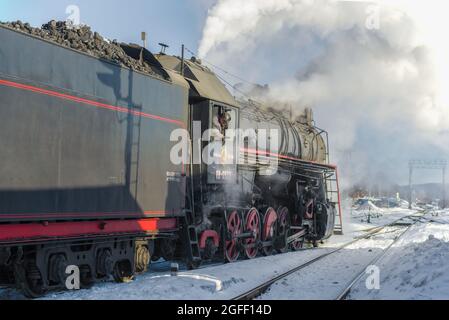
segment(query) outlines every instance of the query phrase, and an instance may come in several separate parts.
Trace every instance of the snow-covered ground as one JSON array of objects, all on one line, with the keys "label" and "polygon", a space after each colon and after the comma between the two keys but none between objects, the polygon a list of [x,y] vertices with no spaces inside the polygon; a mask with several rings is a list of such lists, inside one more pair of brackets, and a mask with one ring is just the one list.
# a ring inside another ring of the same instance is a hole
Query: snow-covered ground
[{"label": "snow-covered ground", "polygon": [[[381,214],[370,216],[370,224],[366,219],[363,207],[358,210],[345,210],[345,235],[333,237],[318,249],[309,249],[302,251],[251,260],[243,260],[233,264],[209,266],[195,271],[182,271],[176,276],[171,276],[166,265],[154,265],[151,271],[144,275],[138,276],[135,281],[127,284],[105,283],[97,284],[90,289],[71,292],[50,293],[43,299],[71,299],[80,300],[109,299],[140,299],[151,300],[162,299],[183,300],[230,299],[296,266],[311,260],[352,239],[375,226],[387,224],[413,212],[406,209],[382,209]],[[449,264],[449,224],[449,212],[441,212],[439,217],[434,217],[441,222],[418,225],[411,230],[381,262],[382,287],[379,292],[367,292],[362,282],[352,293],[351,299],[428,298],[443,297],[445,290],[449,292],[448,278],[444,274],[444,268]],[[333,299],[340,289],[345,285],[377,255],[393,241],[395,232],[386,232],[369,240],[360,241],[335,254],[328,257],[275,284],[261,299]],[[0,299],[18,299],[24,298],[13,289],[0,289]],[[396,296],[402,289],[407,292]]]},{"label": "snow-covered ground", "polygon": [[[421,222],[411,227],[386,253],[375,265],[380,272],[380,289],[368,289],[366,282],[368,274],[361,278],[352,289],[349,299],[362,300],[382,299],[386,300],[407,299],[449,299],[449,275],[446,270],[449,263],[449,211],[435,211],[423,218]],[[367,266],[405,230],[405,225],[401,231],[394,227],[385,229],[378,235],[368,240],[361,240],[339,252],[332,255],[276,283],[263,295],[258,299],[336,299],[353,280],[355,276],[366,270]],[[384,210],[384,215],[373,221],[388,223],[397,219],[397,215],[401,210]],[[366,227],[364,223],[357,222],[357,212],[353,217],[353,234],[357,234],[362,227]]]},{"label": "snow-covered ground", "polygon": [[426,217],[434,222],[416,224],[392,247],[378,264],[380,271],[380,290],[366,290],[366,278],[362,278],[355,286],[349,298],[354,299],[412,299],[416,300],[431,299],[449,299],[449,275],[448,271],[449,259],[449,211],[439,212],[438,216]]},{"label": "snow-covered ground", "polygon": [[265,300],[281,299],[310,300],[334,300],[354,278],[359,273],[378,255],[393,242],[394,238],[401,232],[394,228],[389,228],[383,233],[366,240],[362,240],[355,243],[338,252],[328,256],[321,260],[303,269],[299,272],[293,274],[276,283],[263,295],[258,299]]},{"label": "snow-covered ground", "polygon": [[101,299],[124,300],[128,299],[147,300],[165,299],[176,300],[197,300],[232,299],[240,293],[247,291],[267,280],[289,270],[296,265],[306,262],[330,250],[324,248],[294,252],[279,256],[262,257],[254,260],[241,261],[233,264],[218,265],[193,271],[180,272],[176,277],[170,276],[170,272],[151,272],[137,277],[135,281],[127,284],[105,283],[95,285],[92,289],[50,294],[43,299],[63,299],[92,300]]},{"label": "snow-covered ground", "polygon": [[406,208],[392,208],[388,209],[376,207],[374,204],[370,203],[366,206],[365,205],[358,207],[352,207],[350,202],[345,202],[343,205],[343,218],[344,236],[334,236],[325,244],[328,246],[339,246],[350,241],[356,237],[373,228],[389,224],[405,216],[413,214],[417,210],[410,210]]}]

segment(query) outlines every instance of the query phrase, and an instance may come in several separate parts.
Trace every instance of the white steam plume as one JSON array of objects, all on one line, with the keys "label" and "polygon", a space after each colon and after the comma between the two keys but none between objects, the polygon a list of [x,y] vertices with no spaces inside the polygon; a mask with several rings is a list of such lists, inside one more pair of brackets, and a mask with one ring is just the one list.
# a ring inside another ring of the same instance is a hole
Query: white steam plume
[{"label": "white steam plume", "polygon": [[[449,109],[441,88],[448,69],[441,65],[446,48],[439,46],[444,39],[435,39],[435,30],[423,28],[427,19],[436,19],[437,15],[430,13],[426,15],[423,11],[439,12],[441,8],[432,6],[439,2],[427,1],[425,6],[418,5],[415,1],[404,2],[396,1],[396,6],[369,3],[341,1],[285,0],[219,0],[209,12],[199,50],[200,57],[254,82],[269,83],[270,90],[261,99],[291,103],[300,108],[310,105],[314,110],[317,124],[330,132],[333,159],[340,166],[347,186],[360,180],[377,180],[404,183],[407,177],[407,161],[412,158],[436,158],[448,156],[449,144]],[[440,16],[440,22],[448,25],[444,16]],[[227,78],[235,83],[235,79]]]}]

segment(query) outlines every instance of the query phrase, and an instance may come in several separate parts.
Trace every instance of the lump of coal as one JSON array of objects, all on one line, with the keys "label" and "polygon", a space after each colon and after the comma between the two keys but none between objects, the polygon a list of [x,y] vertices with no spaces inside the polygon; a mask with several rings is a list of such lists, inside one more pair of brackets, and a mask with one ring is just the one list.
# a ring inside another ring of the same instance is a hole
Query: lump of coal
[{"label": "lump of coal", "polygon": [[3,23],[1,21],[0,24],[15,30],[30,34],[37,37],[60,44],[60,45],[84,52],[97,57],[114,62],[128,68],[155,76],[160,76],[158,71],[153,69],[147,62],[134,59],[128,56],[117,41],[110,42],[102,37],[99,33],[91,31],[90,27],[85,25],[73,26],[64,21],[57,21],[53,20],[41,26],[41,28],[33,28],[27,23],[19,21]]}]

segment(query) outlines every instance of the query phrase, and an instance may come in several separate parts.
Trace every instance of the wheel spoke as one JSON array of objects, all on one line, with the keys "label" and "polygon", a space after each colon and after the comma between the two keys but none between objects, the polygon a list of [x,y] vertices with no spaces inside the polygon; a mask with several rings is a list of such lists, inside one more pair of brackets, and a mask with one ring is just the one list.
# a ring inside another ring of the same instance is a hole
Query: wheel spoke
[{"label": "wheel spoke", "polygon": [[288,251],[288,247],[287,240],[290,233],[290,216],[289,211],[287,207],[281,207],[278,212],[279,216],[278,237],[278,242],[276,250],[279,253],[284,253]]},{"label": "wheel spoke", "polygon": [[[272,243],[276,237],[277,229],[277,225],[279,222],[279,218],[276,212],[273,208],[268,208],[264,216],[263,223],[263,227],[262,240],[266,242],[271,241]],[[265,246],[262,249],[262,254],[266,256],[273,254],[274,246],[273,248],[273,243],[271,245]]]},{"label": "wheel spoke", "polygon": [[239,256],[238,243],[239,240],[235,237],[242,233],[241,232],[242,227],[238,212],[234,210],[232,213],[226,216],[226,225],[228,234],[231,236],[231,239],[226,241],[225,246],[225,256],[227,262],[233,262],[237,260]]},{"label": "wheel spoke", "polygon": [[248,259],[252,259],[256,257],[258,252],[257,244],[260,239],[260,220],[258,211],[255,209],[251,209],[246,216],[246,222],[245,224],[246,228],[245,232],[249,232],[253,233],[253,237],[248,238],[243,241],[246,246],[253,246],[245,248],[245,254]]}]

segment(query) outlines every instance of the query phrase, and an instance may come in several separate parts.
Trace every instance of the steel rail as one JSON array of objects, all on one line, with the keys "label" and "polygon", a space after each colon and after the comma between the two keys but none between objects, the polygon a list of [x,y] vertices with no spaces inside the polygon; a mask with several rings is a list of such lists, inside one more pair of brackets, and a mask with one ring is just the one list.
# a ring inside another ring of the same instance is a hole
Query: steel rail
[{"label": "steel rail", "polygon": [[[284,273],[283,273],[276,277],[269,280],[250,290],[231,299],[235,301],[252,300],[257,297],[264,293],[268,289],[275,283],[287,277],[292,274],[297,272],[317,262],[346,248],[359,241],[367,239],[377,234],[383,230],[389,227],[395,226],[401,221],[407,219],[411,219],[414,217],[418,217],[416,213],[415,213],[396,220],[388,224],[381,226],[377,227],[363,235],[337,248],[306,262],[295,267]],[[420,212],[424,215],[425,215],[425,212]],[[415,221],[416,224],[419,221]]]},{"label": "steel rail", "polygon": [[[414,222],[407,226],[403,232],[399,235],[395,237],[393,242],[387,247],[371,261],[365,267],[376,265],[379,261],[383,259],[392,247],[404,236],[413,226],[422,221],[421,219],[416,219]],[[353,287],[361,280],[366,273],[366,267],[361,272],[356,275],[352,280],[338,296],[335,300],[344,300],[348,297],[351,292]],[[404,226],[403,224],[398,226]]]}]

